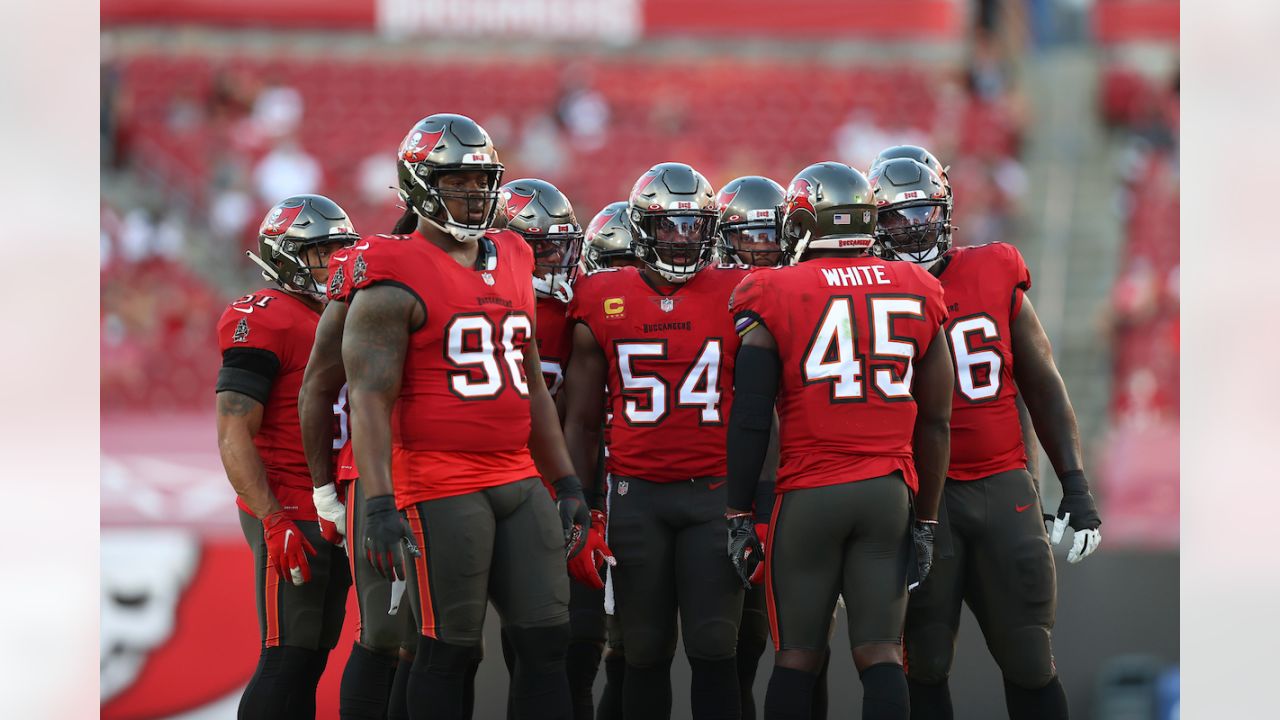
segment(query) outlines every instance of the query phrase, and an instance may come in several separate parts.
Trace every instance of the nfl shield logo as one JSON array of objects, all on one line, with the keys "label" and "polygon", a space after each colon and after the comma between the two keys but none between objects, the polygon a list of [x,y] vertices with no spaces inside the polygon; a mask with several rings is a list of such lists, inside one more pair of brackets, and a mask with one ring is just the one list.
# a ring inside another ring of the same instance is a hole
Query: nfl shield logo
[{"label": "nfl shield logo", "polygon": [[495,286],[495,280],[491,273],[487,272],[482,273],[482,278],[486,285],[491,286]]},{"label": "nfl shield logo", "polygon": [[673,298],[665,297],[660,300],[660,309],[664,312],[673,312],[675,305]]},{"label": "nfl shield logo", "polygon": [[629,489],[629,483],[626,479],[618,482],[618,493],[620,496],[628,494]]}]

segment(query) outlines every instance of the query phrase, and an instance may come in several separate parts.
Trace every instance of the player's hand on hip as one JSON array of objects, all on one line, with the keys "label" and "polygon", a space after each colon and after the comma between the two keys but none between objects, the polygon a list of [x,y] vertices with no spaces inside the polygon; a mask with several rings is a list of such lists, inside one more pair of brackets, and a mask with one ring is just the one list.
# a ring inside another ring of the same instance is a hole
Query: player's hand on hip
[{"label": "player's hand on hip", "polygon": [[346,519],[346,507],[338,497],[334,483],[330,483],[320,487],[313,488],[313,501],[317,512],[322,537],[328,542],[336,546],[341,546],[345,543]]},{"label": "player's hand on hip", "polygon": [[1060,478],[1063,489],[1063,496],[1056,516],[1045,516],[1051,543],[1056,545],[1061,542],[1069,525],[1074,531],[1073,544],[1067,555],[1068,562],[1074,564],[1084,559],[1097,550],[1101,542],[1100,526],[1101,522],[1094,498],[1090,492],[1082,471],[1067,472]]},{"label": "player's hand on hip", "polygon": [[402,580],[407,578],[405,566],[405,553],[416,558],[421,555],[408,522],[396,507],[393,495],[383,495],[366,500],[366,534],[364,544],[368,561],[379,574],[390,580]]},{"label": "player's hand on hip", "polygon": [[934,554],[935,532],[939,522],[935,520],[928,520],[916,519],[912,526],[911,534],[915,552],[917,576],[914,583],[909,583],[908,590],[914,590],[924,583],[932,567]]},{"label": "player's hand on hip", "polygon": [[317,554],[295,522],[287,517],[282,510],[263,517],[264,537],[267,549],[267,562],[269,571],[274,571],[282,579],[288,580],[295,585],[301,585],[312,579],[307,556]]},{"label": "player's hand on hip", "polygon": [[616,560],[605,541],[605,530],[607,523],[607,517],[603,511],[591,510],[591,524],[582,551],[568,559],[568,567],[571,577],[586,586],[596,590],[604,589],[604,582],[601,576],[601,569],[606,563],[611,566],[616,566]]},{"label": "player's hand on hip", "polygon": [[727,549],[730,560],[745,589],[751,589],[754,583],[763,579],[764,548],[758,534],[757,527],[751,513],[731,513],[726,515],[728,530],[728,538]]},{"label": "player's hand on hip", "polygon": [[565,537],[566,558],[571,559],[577,556],[585,547],[591,520],[590,512],[579,479],[573,475],[567,475],[552,483],[556,493],[556,501]]}]

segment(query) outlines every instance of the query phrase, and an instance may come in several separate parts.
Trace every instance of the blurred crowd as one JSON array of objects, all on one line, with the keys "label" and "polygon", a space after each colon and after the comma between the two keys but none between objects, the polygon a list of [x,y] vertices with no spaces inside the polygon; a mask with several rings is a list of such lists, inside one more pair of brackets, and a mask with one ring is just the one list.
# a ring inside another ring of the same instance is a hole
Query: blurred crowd
[{"label": "blurred crowd", "polygon": [[1112,420],[1118,426],[1144,427],[1177,421],[1179,404],[1179,222],[1178,133],[1179,107],[1178,81],[1157,82],[1136,73],[1115,69],[1104,76],[1102,106],[1105,121],[1118,134],[1122,149],[1118,169],[1123,179],[1123,193],[1119,201],[1125,236],[1112,302],[1113,387]]},{"label": "blurred crowd", "polygon": [[[339,200],[363,232],[389,231],[399,214],[393,151],[406,127],[422,115],[448,108],[475,117],[496,140],[510,179],[534,175],[554,182],[572,198],[584,222],[609,201],[624,198],[636,174],[656,161],[690,162],[718,186],[743,173],[770,174],[785,185],[796,170],[818,159],[837,159],[864,170],[882,147],[902,143],[924,144],[948,164],[955,193],[959,245],[1016,239],[1018,208],[1027,186],[1020,158],[1025,110],[1010,64],[987,31],[979,30],[966,64],[947,73],[919,68],[841,66],[755,58],[746,66],[726,58],[698,57],[674,60],[682,74],[655,73],[643,93],[631,79],[644,59],[542,59],[513,67],[502,62],[433,64],[289,57],[225,58],[202,54],[107,57],[102,64],[102,138],[104,174],[130,177],[145,190],[142,201],[103,196],[103,407],[204,402],[203,394],[173,388],[144,392],[162,375],[193,367],[202,373],[211,365],[202,355],[192,366],[172,353],[213,355],[211,327],[219,303],[205,304],[209,297],[231,298],[253,280],[241,252],[253,245],[261,215],[281,197],[316,191]],[[428,103],[399,91],[439,77],[451,79]],[[138,354],[157,347],[172,348],[164,368],[144,368]],[[507,91],[496,96],[480,85],[500,76]],[[143,318],[143,308],[160,308],[159,318]],[[194,378],[202,390],[212,375]]]}]

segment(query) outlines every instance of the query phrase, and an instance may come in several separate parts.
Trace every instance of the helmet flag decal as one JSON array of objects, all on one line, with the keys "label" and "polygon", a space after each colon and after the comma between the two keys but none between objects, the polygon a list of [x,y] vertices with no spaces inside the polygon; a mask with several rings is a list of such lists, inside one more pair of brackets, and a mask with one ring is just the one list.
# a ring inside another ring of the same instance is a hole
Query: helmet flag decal
[{"label": "helmet flag decal", "polygon": [[401,145],[399,154],[401,160],[411,163],[423,162],[435,148],[444,133],[444,128],[433,132],[427,132],[414,128],[405,138]]},{"label": "helmet flag decal", "polygon": [[259,235],[276,236],[284,234],[297,218],[304,206],[300,204],[294,207],[277,207],[272,210],[265,219],[259,230]]}]

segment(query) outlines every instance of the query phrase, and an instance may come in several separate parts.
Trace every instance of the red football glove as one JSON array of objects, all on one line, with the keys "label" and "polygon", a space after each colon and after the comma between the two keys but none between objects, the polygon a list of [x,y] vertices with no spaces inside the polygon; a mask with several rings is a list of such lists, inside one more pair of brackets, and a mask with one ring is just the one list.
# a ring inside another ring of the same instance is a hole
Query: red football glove
[{"label": "red football glove", "polygon": [[611,566],[616,565],[616,561],[604,538],[606,519],[605,513],[598,510],[591,510],[591,526],[583,545],[583,550],[568,560],[568,567],[571,577],[592,589],[600,590],[605,587],[599,571],[606,562]]},{"label": "red football glove", "polygon": [[750,583],[754,586],[759,586],[764,582],[765,576],[765,567],[767,558],[768,528],[768,523],[755,523],[755,530],[761,545],[761,553],[760,560],[750,577]]},{"label": "red football glove", "polygon": [[345,541],[345,537],[336,524],[320,517],[318,521],[321,534],[323,539],[327,542],[335,546],[342,547]]},{"label": "red football glove", "polygon": [[311,575],[307,555],[315,555],[316,552],[296,524],[285,516],[282,510],[269,515],[263,519],[264,535],[267,548],[267,563],[269,569],[273,569],[281,579],[289,580],[295,585],[301,585],[311,579]]}]

